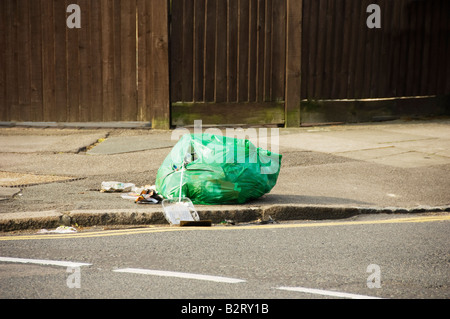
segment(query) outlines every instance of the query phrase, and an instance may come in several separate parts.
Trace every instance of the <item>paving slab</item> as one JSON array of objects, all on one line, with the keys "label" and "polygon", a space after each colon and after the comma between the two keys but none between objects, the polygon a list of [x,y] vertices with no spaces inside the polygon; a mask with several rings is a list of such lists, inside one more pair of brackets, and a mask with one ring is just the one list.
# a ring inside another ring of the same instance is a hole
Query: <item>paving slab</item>
[{"label": "paving slab", "polygon": [[399,152],[401,153],[370,159],[369,161],[376,163],[393,166],[404,168],[427,167],[437,165],[441,165],[450,164],[450,157],[435,155],[422,152],[414,151]]},{"label": "paving slab", "polygon": [[450,158],[450,134],[448,138],[432,138],[424,140],[409,141],[397,142],[390,143],[390,145],[398,149],[405,150],[419,150],[424,153],[435,155],[444,156]]},{"label": "paving slab", "polygon": [[387,131],[380,128],[376,128],[370,130],[368,129],[331,131],[325,132],[316,133],[325,138],[338,138],[352,141],[356,141],[373,144],[375,145],[379,144],[383,144],[395,142],[410,141],[424,140],[431,139],[431,137],[417,134],[413,134],[413,132],[408,133],[399,131]]},{"label": "paving slab", "polygon": [[390,146],[385,146],[376,148],[357,150],[352,151],[340,152],[334,154],[344,157],[349,158],[366,161],[370,161],[379,158],[400,154],[409,151],[403,149],[397,148],[392,145],[388,145]]},{"label": "paving slab", "polygon": [[95,143],[100,139],[105,137],[104,133],[99,132],[99,133],[90,134],[48,135],[44,136],[40,135],[0,135],[0,153],[35,153],[50,152],[55,153],[59,152],[76,153]]},{"label": "paving slab", "polygon": [[62,213],[55,210],[50,210],[46,211],[27,211],[15,213],[6,213],[0,214],[0,221],[5,221],[13,219],[20,220],[46,218],[60,218],[62,215]]},{"label": "paving slab", "polygon": [[403,122],[399,124],[390,125],[390,124],[381,125],[380,128],[387,132],[397,132],[423,136],[430,137],[448,139],[450,138],[450,121],[427,121],[418,123],[414,122]]},{"label": "paving slab", "polygon": [[126,153],[143,151],[148,150],[152,150],[166,148],[170,148],[174,146],[177,141],[175,141],[164,139],[160,139],[152,135],[145,135],[143,136],[123,136],[109,137],[104,141],[100,143],[91,149],[87,151],[87,155],[108,155]]},{"label": "paving slab", "polygon": [[332,153],[374,148],[373,144],[362,141],[358,141],[331,136],[327,136],[317,133],[309,133],[299,133],[287,135],[282,135],[279,137],[279,141],[273,138],[269,141],[272,146],[278,144],[279,148],[286,147],[319,152]]},{"label": "paving slab", "polygon": [[0,200],[3,200],[11,198],[16,195],[20,193],[21,189],[17,187],[0,187]]},{"label": "paving slab", "polygon": [[53,175],[44,175],[24,173],[8,172],[0,171],[0,186],[5,187],[15,187],[29,185],[34,185],[46,183],[50,183],[60,181],[65,181],[74,179],[74,177],[61,176]]},{"label": "paving slab", "polygon": [[350,161],[316,165],[290,167],[281,170],[277,183],[265,200],[271,200],[278,204],[284,203],[303,204],[320,204],[329,205],[333,204],[407,207],[421,205],[450,205],[450,186],[449,171],[450,165],[416,166],[406,167],[406,165],[398,166],[355,160]]}]

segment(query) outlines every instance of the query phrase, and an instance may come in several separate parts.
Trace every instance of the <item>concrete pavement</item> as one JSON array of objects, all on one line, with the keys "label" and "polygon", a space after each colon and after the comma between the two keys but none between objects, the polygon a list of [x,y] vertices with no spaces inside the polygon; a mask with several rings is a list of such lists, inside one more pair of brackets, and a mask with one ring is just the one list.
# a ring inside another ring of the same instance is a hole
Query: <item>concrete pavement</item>
[{"label": "concrete pavement", "polygon": [[[271,192],[259,199],[243,205],[205,206],[195,205],[202,219],[211,219],[216,223],[229,219],[239,222],[243,221],[266,220],[270,215],[274,220],[342,218],[364,213],[429,212],[450,211],[450,119],[425,121],[395,121],[380,123],[309,127],[269,130],[269,137],[259,134],[255,143],[281,153],[283,157],[278,182]],[[173,131],[159,131],[146,128],[114,128],[38,127],[17,126],[0,128],[0,231],[27,229],[51,228],[76,223],[80,226],[131,224],[165,224],[162,205],[140,205],[120,197],[118,193],[100,193],[101,181],[131,182],[139,186],[155,183],[156,172],[176,141],[172,136]]]}]

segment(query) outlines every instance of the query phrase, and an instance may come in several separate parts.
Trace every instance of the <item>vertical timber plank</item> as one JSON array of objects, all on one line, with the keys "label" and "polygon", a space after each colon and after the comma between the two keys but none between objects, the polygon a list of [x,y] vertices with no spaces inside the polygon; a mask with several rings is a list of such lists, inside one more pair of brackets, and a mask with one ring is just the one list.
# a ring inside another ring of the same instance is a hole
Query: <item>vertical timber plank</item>
[{"label": "vertical timber plank", "polygon": [[[365,27],[361,29],[365,35],[365,48],[364,59],[363,63],[364,69],[362,76],[361,88],[358,97],[363,98],[370,97],[370,79],[374,76],[373,67],[373,63],[372,58],[374,50],[374,46],[377,32],[379,29],[375,28],[371,29]],[[364,14],[361,20],[362,25],[365,26],[366,24],[366,19],[368,15],[365,10],[363,10]],[[371,0],[364,2],[363,8],[365,9],[371,4]]]},{"label": "vertical timber plank", "polygon": [[215,65],[216,67],[216,18],[217,20],[216,12],[216,8],[217,0],[207,0],[205,10],[205,50],[204,79],[203,83],[204,99],[205,102],[214,102],[214,93],[216,74]]},{"label": "vertical timber plank", "polygon": [[114,88],[114,9],[114,5],[113,1],[107,0],[101,0],[101,13],[102,35],[101,39],[102,45],[101,44],[102,67],[102,99],[103,121],[113,121],[115,117]]},{"label": "vertical timber plank", "polygon": [[30,73],[31,67],[29,62],[31,57],[30,21],[29,10],[29,1],[25,0],[20,0],[18,3],[18,48],[17,46],[18,62],[17,68],[18,76],[18,94],[19,117],[21,121],[29,121],[33,119],[30,117],[31,91],[31,84]]},{"label": "vertical timber plank", "polygon": [[[318,62],[318,55],[317,53],[319,37],[318,35],[319,21],[319,1],[307,0],[303,1],[308,1],[310,9],[307,14],[305,11],[306,16],[305,18],[309,20],[308,24],[310,25],[309,29],[309,33],[305,35],[303,44],[306,44],[304,52],[307,52],[308,58],[307,69],[308,73],[303,79],[303,81],[308,81],[307,87],[308,91],[304,93],[304,99],[313,99],[316,97],[317,75],[318,70],[317,66]],[[303,69],[302,72],[303,75]]]},{"label": "vertical timber plank", "polygon": [[248,81],[248,101],[252,102],[256,101],[257,73],[257,66],[258,58],[257,60],[258,38],[257,26],[258,20],[258,0],[250,0],[249,13],[249,55],[248,62],[249,60]]},{"label": "vertical timber plank", "polygon": [[152,120],[153,112],[153,107],[154,87],[153,83],[154,79],[153,74],[153,67],[154,69],[157,62],[154,58],[154,49],[152,43],[153,33],[151,20],[152,18],[152,0],[145,0],[146,19],[145,22],[146,60],[145,71],[146,85],[145,83],[146,107],[146,116],[145,120],[150,122]]},{"label": "vertical timber plank", "polygon": [[148,12],[146,8],[146,0],[137,0],[137,12],[136,10],[137,18],[137,54],[138,58],[137,63],[137,121],[144,121],[146,118],[146,109],[147,91],[145,87],[147,82],[146,75],[147,77],[146,67],[147,63],[152,63],[147,60],[147,54],[146,29],[148,17]]},{"label": "vertical timber plank", "polygon": [[300,126],[300,111],[301,89],[301,64],[302,40],[302,9],[303,0],[287,0],[287,24],[286,28],[287,32],[286,65],[286,82],[285,105],[285,127],[296,127]]},{"label": "vertical timber plank", "polygon": [[303,2],[302,25],[302,51],[301,74],[302,78],[301,85],[302,85],[301,90],[301,99],[304,99],[308,91],[308,79],[310,71],[309,62],[308,64],[310,46],[309,37],[311,33],[312,27],[310,19],[311,1],[306,0]]},{"label": "vertical timber plank", "polygon": [[343,53],[344,43],[347,37],[345,36],[349,33],[345,33],[346,22],[344,19],[346,13],[345,10],[345,0],[335,0],[335,8],[334,12],[335,16],[334,32],[333,36],[334,40],[334,50],[332,62],[330,69],[332,73],[332,80],[330,86],[330,96],[334,99],[340,98],[339,94],[341,85],[345,82],[345,78],[343,78]]},{"label": "vertical timber plank", "polygon": [[449,81],[449,75],[446,71],[449,63],[449,51],[448,51],[450,39],[449,28],[450,12],[449,14],[450,6],[449,1],[441,0],[441,5],[439,21],[439,30],[436,32],[439,32],[439,49],[437,58],[439,62],[439,66],[437,78],[437,86],[435,94],[440,95],[445,95],[450,93],[446,88]]},{"label": "vertical timber plank", "polygon": [[44,112],[43,121],[55,121],[56,106],[55,85],[55,39],[54,24],[53,1],[49,0],[41,0],[42,16],[43,49],[42,63],[43,67],[43,102]]},{"label": "vertical timber plank", "polygon": [[103,94],[102,73],[103,64],[102,57],[102,37],[104,33],[102,27],[102,20],[101,1],[91,1],[90,15],[91,23],[91,54],[90,58],[91,62],[92,75],[92,90],[91,94],[92,98],[90,115],[89,120],[92,121],[103,121],[103,101],[102,92]]},{"label": "vertical timber plank", "polygon": [[216,72],[215,79],[215,102],[227,102],[227,26],[228,12],[227,1],[218,0],[216,6],[216,43],[215,72]]},{"label": "vertical timber plank", "polygon": [[424,41],[423,64],[423,72],[420,81],[419,95],[426,95],[427,90],[426,90],[429,79],[429,74],[430,56],[431,50],[430,52],[431,43],[430,39],[431,31],[432,16],[431,11],[431,6],[432,2],[426,2],[425,5],[424,37]]},{"label": "vertical timber plank", "polygon": [[17,18],[17,1],[6,1],[6,17],[5,21],[7,26],[8,31],[6,41],[7,41],[7,45],[5,49],[6,53],[6,105],[7,103],[6,116],[7,120],[12,121],[20,121],[20,116],[18,102],[18,98],[19,94],[18,89],[17,56]]},{"label": "vertical timber plank", "polygon": [[91,40],[91,26],[92,22],[90,17],[91,7],[91,0],[78,0],[82,13],[81,28],[78,29],[79,35],[80,82],[80,106],[79,121],[84,122],[88,122],[90,119],[90,114],[92,107],[92,87],[94,84],[92,82]]},{"label": "vertical timber plank", "polygon": [[408,18],[408,29],[407,36],[408,40],[407,59],[406,69],[404,81],[405,83],[405,96],[412,96],[412,88],[414,76],[414,71],[418,66],[414,65],[414,59],[417,54],[416,37],[417,30],[416,29],[418,12],[417,11],[417,6],[415,2],[409,2],[407,6],[406,10]]},{"label": "vertical timber plank", "polygon": [[204,57],[205,61],[204,66],[204,102],[214,102],[215,77],[216,77],[215,67],[216,49],[216,4],[217,0],[207,0],[205,10],[205,42]]},{"label": "vertical timber plank", "polygon": [[154,61],[153,68],[153,72],[152,91],[154,94],[152,99],[151,118],[152,127],[156,129],[170,129],[170,118],[169,65],[169,34],[168,11],[168,4],[166,0],[151,0],[151,19],[150,19],[152,34],[150,46],[153,46],[153,57]]},{"label": "vertical timber plank", "polygon": [[[67,51],[67,90],[67,121],[71,122],[80,121],[80,68],[79,29],[69,29],[67,32],[67,45],[66,43]],[[73,0],[65,0],[66,8],[69,4],[74,3]],[[81,27],[83,27],[83,16],[82,14]]]},{"label": "vertical timber plank", "polygon": [[335,54],[334,41],[334,36],[333,31],[336,27],[335,23],[336,19],[335,4],[335,0],[327,0],[327,8],[325,12],[324,11],[325,16],[326,26],[324,35],[325,39],[323,67],[323,76],[321,85],[322,91],[321,98],[326,99],[331,98],[330,94],[331,88],[331,82],[333,81],[332,64],[332,55]]},{"label": "vertical timber plank", "polygon": [[363,97],[362,91],[364,86],[365,74],[365,58],[367,54],[366,45],[366,36],[368,32],[366,25],[366,20],[367,16],[366,9],[368,4],[366,0],[356,2],[360,5],[360,11],[357,11],[354,18],[357,22],[355,28],[357,32],[355,38],[353,38],[358,40],[354,53],[356,62],[353,87],[352,98],[359,98]]},{"label": "vertical timber plank", "polygon": [[66,37],[67,28],[66,23],[66,10],[65,1],[56,1],[52,4],[54,5],[55,23],[55,97],[56,105],[55,120],[59,122],[67,121],[67,75],[66,68],[67,70]]},{"label": "vertical timber plank", "polygon": [[121,120],[126,121],[136,121],[137,117],[136,83],[136,0],[121,1],[121,46],[122,44],[121,57],[122,92],[121,99],[122,107]]},{"label": "vertical timber plank", "polygon": [[[6,90],[6,49],[0,50],[0,121],[8,121],[7,115],[7,111]],[[5,31],[0,33],[0,47],[7,48],[7,44],[6,39],[8,32],[7,25],[5,24],[6,20],[6,1],[0,1],[0,30]]]},{"label": "vertical timber plank", "polygon": [[122,53],[122,44],[121,40],[122,30],[122,21],[121,17],[122,5],[122,0],[114,0],[114,19],[113,23],[114,31],[114,80],[114,111],[115,116],[114,120],[119,122],[122,118],[122,84],[123,80],[122,71],[122,61],[121,57]]},{"label": "vertical timber plank", "polygon": [[318,14],[317,18],[318,28],[317,38],[318,37],[316,64],[317,71],[317,75],[315,85],[315,91],[314,98],[319,99],[323,98],[324,92],[325,65],[326,41],[327,36],[326,32],[326,28],[327,24],[323,22],[328,20],[326,19],[327,5],[327,0],[318,0],[319,4]]},{"label": "vertical timber plank", "polygon": [[416,33],[415,38],[416,36],[416,53],[414,63],[415,67],[413,79],[414,83],[413,84],[413,90],[412,94],[415,96],[419,95],[420,89],[420,83],[422,76],[422,70],[427,66],[423,64],[424,58],[424,50],[425,46],[424,39],[425,19],[424,19],[426,12],[426,2],[418,2],[416,6],[417,18]]},{"label": "vertical timber plank", "polygon": [[[183,45],[183,0],[172,0],[171,14],[171,18],[172,30],[170,41],[170,49],[171,85],[171,99],[173,102],[182,101],[182,86],[183,84],[182,79]],[[152,63],[150,60],[148,63]]]},{"label": "vertical timber plank", "polygon": [[272,70],[272,34],[273,36],[272,27],[273,20],[272,17],[272,10],[273,12],[272,4],[272,0],[266,0],[265,15],[265,38],[264,43],[265,41],[264,58],[264,101],[272,101],[272,85],[271,80],[272,78],[271,74]]},{"label": "vertical timber plank", "polygon": [[237,80],[238,42],[238,38],[237,34],[238,30],[238,0],[229,0],[228,13],[228,32],[227,39],[228,47],[227,51],[228,59],[227,84],[228,89],[228,93],[227,102],[237,102]]},{"label": "vertical timber plank", "polygon": [[183,46],[182,50],[183,54],[182,71],[182,101],[193,101],[193,83],[194,79],[193,66],[193,45],[194,21],[193,17],[194,11],[194,0],[184,0],[183,3]]},{"label": "vertical timber plank", "polygon": [[265,0],[258,0],[257,7],[257,44],[256,51],[257,49],[256,66],[256,101],[261,102],[264,100],[264,65],[265,43],[265,31]]},{"label": "vertical timber plank", "polygon": [[392,38],[392,23],[393,25],[392,10],[393,4],[389,4],[389,1],[382,1],[380,5],[382,12],[386,12],[381,16],[381,25],[384,31],[381,34],[380,54],[380,58],[374,57],[377,61],[378,65],[373,68],[378,74],[378,82],[373,82],[372,87],[376,86],[377,90],[374,90],[374,97],[389,97],[388,81],[392,70],[389,66],[392,58],[391,52]]},{"label": "vertical timber plank", "polygon": [[[381,36],[383,31],[377,28],[367,29],[368,33],[369,44],[367,54],[366,65],[367,63],[366,72],[368,75],[365,81],[363,97],[366,98],[372,98],[376,97],[380,88],[380,79],[379,77],[381,73],[385,74],[386,72],[380,69],[379,61],[382,59],[381,44]],[[381,12],[386,12],[387,10],[382,5],[381,1],[378,1],[378,5],[380,5]],[[381,25],[381,27],[386,29],[386,25]],[[382,20],[383,15],[381,15]]]},{"label": "vertical timber plank", "polygon": [[343,23],[344,24],[343,29],[342,38],[342,42],[341,70],[339,76],[339,84],[336,88],[336,94],[338,98],[343,99],[347,98],[347,90],[350,73],[349,66],[350,62],[350,58],[351,36],[351,32],[353,25],[352,13],[353,7],[350,1],[344,0],[343,7],[344,12],[342,13]]},{"label": "vertical timber plank", "polygon": [[194,22],[193,43],[193,47],[194,51],[193,56],[193,69],[194,73],[193,86],[193,101],[201,102],[204,101],[203,83],[204,81],[204,68],[205,58],[204,54],[205,50],[204,48],[205,42],[205,4],[206,0],[194,0]]},{"label": "vertical timber plank", "polygon": [[248,101],[248,64],[249,36],[249,0],[239,0],[238,27],[238,76],[237,78],[238,82],[237,86],[238,94],[238,102],[244,102]]},{"label": "vertical timber plank", "polygon": [[400,19],[399,42],[400,43],[398,60],[397,69],[398,67],[397,77],[393,83],[395,87],[396,91],[396,96],[405,96],[406,90],[408,60],[409,58],[408,53],[408,49],[410,45],[409,40],[408,28],[409,24],[409,8],[407,0],[399,0],[394,2],[400,4],[399,15],[398,19]]},{"label": "vertical timber plank", "polygon": [[402,1],[395,1],[392,5],[391,9],[392,21],[392,31],[391,39],[392,43],[391,48],[391,58],[390,65],[391,72],[389,76],[388,83],[389,96],[396,96],[399,91],[397,87],[399,75],[399,69],[401,54],[401,18],[401,11]]},{"label": "vertical timber plank", "polygon": [[[450,9],[450,5],[447,0],[447,2],[445,2],[444,7],[442,11],[445,16],[445,20],[446,24],[444,27],[444,43],[446,43],[446,45],[444,53],[444,57],[446,64],[446,69],[442,69],[441,72],[443,80],[445,84],[445,86],[443,86],[444,94],[449,94],[450,92],[450,80],[448,76],[450,73],[450,58],[449,60],[450,52],[450,12],[449,14]],[[447,104],[447,109],[448,111],[449,107]]]},{"label": "vertical timber plank", "polygon": [[[273,19],[272,26],[272,82],[272,95],[271,101],[279,101],[284,100],[285,94],[285,81],[286,59],[286,23],[287,19],[286,14],[286,0],[277,2],[273,7],[272,18]],[[300,18],[298,12],[291,18],[296,19]],[[301,56],[300,52],[297,56]],[[298,6],[297,8],[294,10],[298,10]],[[297,47],[301,49],[301,46]]]}]

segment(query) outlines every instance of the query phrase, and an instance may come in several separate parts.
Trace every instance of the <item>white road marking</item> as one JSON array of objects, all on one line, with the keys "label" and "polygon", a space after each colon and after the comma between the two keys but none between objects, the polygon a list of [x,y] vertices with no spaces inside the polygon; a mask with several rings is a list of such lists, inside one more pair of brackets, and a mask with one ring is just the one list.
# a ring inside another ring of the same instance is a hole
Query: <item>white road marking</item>
[{"label": "white road marking", "polygon": [[342,298],[361,299],[379,299],[381,298],[371,296],[355,294],[333,291],[317,289],[308,288],[300,287],[278,287],[277,289],[283,290],[300,292],[312,294],[316,294]]},{"label": "white road marking", "polygon": [[146,269],[128,268],[118,269],[114,270],[115,272],[130,273],[150,275],[169,277],[173,277],[189,279],[193,279],[211,281],[215,282],[232,283],[238,283],[245,282],[245,280],[233,278],[217,276],[206,275],[189,273],[169,271],[155,270]]},{"label": "white road marking", "polygon": [[[241,283],[247,281],[241,279],[226,277],[180,272],[157,270],[133,268],[125,268],[123,269],[115,269],[114,272],[127,273],[141,274],[159,276],[201,280],[226,283]],[[312,294],[316,294],[335,297],[357,299],[380,299],[380,298],[371,296],[334,291],[308,288],[302,287],[283,287],[285,286],[276,288],[282,290],[299,292]],[[53,266],[74,267],[89,266],[93,264],[87,263],[38,259],[31,259],[8,257],[0,257],[0,262],[22,263]]]},{"label": "white road marking", "polygon": [[42,265],[56,266],[69,267],[73,267],[73,268],[92,265],[93,264],[77,262],[63,261],[48,260],[34,259],[14,258],[12,257],[0,257],[0,262],[22,263],[26,263]]}]

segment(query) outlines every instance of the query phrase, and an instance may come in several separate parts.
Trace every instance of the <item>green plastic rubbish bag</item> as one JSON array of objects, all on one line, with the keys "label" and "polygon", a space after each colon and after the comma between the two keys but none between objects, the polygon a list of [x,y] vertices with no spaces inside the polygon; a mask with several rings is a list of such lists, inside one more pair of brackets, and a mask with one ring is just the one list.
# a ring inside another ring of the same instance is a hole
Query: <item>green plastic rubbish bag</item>
[{"label": "green plastic rubbish bag", "polygon": [[155,186],[159,194],[166,198],[188,197],[194,204],[241,204],[253,199],[256,199],[269,192],[276,184],[280,169],[282,155],[278,154],[256,147],[248,140],[203,133],[201,134],[185,134],[180,139],[163,162],[157,173]]}]

